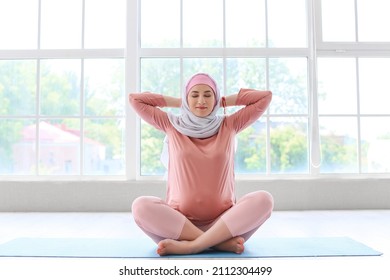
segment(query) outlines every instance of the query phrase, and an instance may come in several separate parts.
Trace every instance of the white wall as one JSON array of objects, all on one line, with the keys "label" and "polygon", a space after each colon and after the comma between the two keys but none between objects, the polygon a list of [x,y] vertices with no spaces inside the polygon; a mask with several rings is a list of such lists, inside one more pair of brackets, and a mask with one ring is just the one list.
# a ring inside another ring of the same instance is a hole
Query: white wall
[{"label": "white wall", "polygon": [[[30,182],[8,181],[1,181],[0,186],[0,212],[69,211],[130,211],[132,201],[137,197],[143,195],[153,195],[161,197],[165,197],[165,182],[157,181],[91,181],[57,182],[46,181],[42,182],[34,181]],[[341,179],[319,178],[317,179],[287,179],[247,181],[238,181],[236,188],[238,197],[255,190],[263,189],[269,191],[275,198],[275,210],[338,210],[361,209],[390,209],[390,179]]]}]

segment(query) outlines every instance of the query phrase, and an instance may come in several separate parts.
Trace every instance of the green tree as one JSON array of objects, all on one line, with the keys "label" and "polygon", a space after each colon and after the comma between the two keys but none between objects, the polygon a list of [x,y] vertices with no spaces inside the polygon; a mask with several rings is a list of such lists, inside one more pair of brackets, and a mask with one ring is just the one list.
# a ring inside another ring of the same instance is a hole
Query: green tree
[{"label": "green tree", "polygon": [[104,116],[119,116],[124,114],[125,105],[123,101],[125,83],[124,78],[124,65],[123,60],[93,60],[85,63],[91,63],[90,67],[100,67],[106,69],[109,76],[107,81],[96,86],[96,81],[88,77],[85,78],[84,87],[85,113],[88,117],[84,119],[84,124],[86,129],[85,136],[106,146],[106,160],[118,160],[124,163],[124,121],[121,117],[110,119],[105,119]]},{"label": "green tree", "polygon": [[[337,172],[337,170],[344,170],[350,166],[357,166],[357,149],[355,144],[351,143],[351,145],[345,145],[345,138],[331,133],[322,137],[321,138],[322,164],[321,169],[326,172]],[[356,142],[353,139],[352,142]]]},{"label": "green tree", "polygon": [[282,126],[275,128],[271,134],[271,172],[281,172],[283,173],[307,171],[307,164],[308,160],[307,155],[307,136],[300,128],[288,125],[289,126]]},{"label": "green tree", "polygon": [[254,126],[250,126],[239,134],[237,137],[238,146],[235,159],[235,167],[237,172],[246,173],[262,173],[266,172],[266,135],[263,133],[256,133]]},{"label": "green tree", "polygon": [[[188,77],[197,72],[205,72],[210,73],[221,87],[221,91],[230,94],[237,92],[243,86],[250,88],[265,89],[267,76],[266,69],[266,62],[265,58],[247,59],[241,59],[230,58],[226,60],[227,66],[227,72],[226,89],[223,88],[223,61],[219,58],[203,58],[199,59],[184,59],[184,77]],[[291,73],[288,67],[283,60],[271,59],[268,74],[271,78],[272,84],[275,88],[271,89],[279,101],[280,108],[276,107],[273,112],[290,114],[307,112],[307,94],[305,77],[299,77],[299,74]],[[292,172],[296,170],[307,170],[307,136],[303,133],[298,133],[293,129],[282,128],[277,129],[272,137],[272,149],[277,149],[271,155],[271,162],[272,170],[276,172]],[[266,171],[266,134],[260,128],[264,126],[259,120],[238,135],[238,145],[235,164],[238,172],[249,173]],[[141,80],[142,90],[166,94],[174,92],[177,97],[180,90],[179,84],[180,76],[180,65],[178,59],[151,59],[142,62]],[[141,158],[141,168],[145,174],[160,174],[164,171],[159,160],[164,136],[162,133],[152,134],[153,128],[142,125]],[[230,114],[235,112],[237,108],[227,110]]]},{"label": "green tree", "polygon": [[143,123],[142,128],[141,137],[142,141],[141,142],[141,169],[142,175],[159,175],[165,173],[165,168],[162,164],[160,160],[160,156],[162,151],[163,145],[164,133],[145,123]]},{"label": "green tree", "polygon": [[80,106],[79,102],[80,90],[80,78],[73,72],[65,72],[61,75],[51,71],[50,67],[45,64],[42,64],[46,66],[41,68],[40,91],[41,98],[40,99],[40,111],[42,115],[53,116],[57,115],[68,116],[76,115],[80,114]]},{"label": "green tree", "polygon": [[25,123],[21,120],[0,120],[0,174],[12,172],[12,168],[14,161],[13,156],[12,158],[13,152],[13,144],[18,142],[21,138],[21,131]]},{"label": "green tree", "polygon": [[21,132],[24,122],[23,120],[12,119],[12,116],[35,114],[36,80],[36,64],[34,61],[26,60],[22,61],[4,60],[0,62],[0,115],[9,116],[9,119],[4,119],[0,120],[0,173],[7,173],[12,172],[13,160],[13,152],[12,147],[14,143],[19,141],[22,137]]},{"label": "green tree", "polygon": [[[0,115],[9,116],[9,120],[5,119],[0,121],[0,172],[12,173],[13,157],[13,145],[21,140],[23,127],[30,125],[29,116],[37,114],[36,98],[37,94],[37,60],[11,60],[9,61],[0,61]],[[109,116],[122,115],[124,111],[124,68],[123,60],[117,60],[110,65],[112,78],[110,83],[101,88],[90,86],[86,79],[85,83],[85,94],[84,101],[94,100],[88,104],[88,114],[94,118],[84,117],[86,137],[97,141],[106,146],[107,159],[123,159],[124,125],[121,117],[114,119],[97,118],[97,116]],[[64,125],[77,133],[80,129],[80,123],[79,119],[66,118],[67,116],[80,116],[80,77],[75,72],[69,71],[58,72],[51,69],[51,64],[42,62],[40,69],[40,96],[39,113],[48,117],[44,120],[57,125]],[[12,116],[26,116],[26,119],[14,120]],[[51,118],[53,116],[64,116],[65,118]]]},{"label": "green tree", "polygon": [[23,61],[19,60],[5,60],[0,62],[0,114],[13,116],[20,115],[30,115],[35,113],[35,100],[37,87],[36,84],[36,61],[26,60]]}]

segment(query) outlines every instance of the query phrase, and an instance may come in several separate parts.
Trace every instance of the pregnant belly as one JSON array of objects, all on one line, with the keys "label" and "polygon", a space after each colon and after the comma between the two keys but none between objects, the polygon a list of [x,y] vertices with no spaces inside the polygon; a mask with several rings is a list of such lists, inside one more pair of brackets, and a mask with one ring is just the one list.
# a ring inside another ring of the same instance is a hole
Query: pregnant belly
[{"label": "pregnant belly", "polygon": [[208,196],[202,196],[196,195],[194,196],[189,196],[181,200],[178,210],[184,214],[187,218],[199,224],[206,224],[214,220],[233,205],[233,202],[231,198],[223,198],[215,196],[212,197]]}]

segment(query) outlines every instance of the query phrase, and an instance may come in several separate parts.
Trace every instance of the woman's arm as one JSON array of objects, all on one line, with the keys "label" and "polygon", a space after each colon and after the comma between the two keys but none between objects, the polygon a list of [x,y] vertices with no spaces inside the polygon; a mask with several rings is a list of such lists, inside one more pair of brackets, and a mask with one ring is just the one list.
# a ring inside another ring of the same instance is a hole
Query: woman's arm
[{"label": "woman's arm", "polygon": [[[162,111],[157,107],[167,107],[168,105],[163,95],[146,92],[142,93],[133,93],[129,94],[129,100],[130,104],[135,111],[142,119],[156,128],[160,130],[165,131],[171,125],[166,112]],[[167,99],[170,103],[172,100]]]},{"label": "woman's arm", "polygon": [[173,96],[167,96],[163,95],[163,97],[166,103],[166,107],[178,108],[181,107],[181,98],[171,97]]},{"label": "woman's arm", "polygon": [[[236,101],[238,96],[238,94],[231,94],[233,95],[224,96],[226,97],[221,98],[221,102],[220,107],[224,108],[224,105],[227,107],[231,106],[235,106],[236,105]],[[224,98],[226,103],[224,104],[223,102],[223,98]]]},{"label": "woman's arm", "polygon": [[[251,89],[241,89],[239,93],[237,94],[226,97],[226,106],[231,105],[234,100],[234,105],[239,106],[246,106],[235,113],[227,117],[228,121],[231,122],[237,132],[237,133],[241,131],[256,121],[265,112],[269,105],[272,99],[272,91],[262,91]],[[230,98],[230,104],[228,103]]]}]

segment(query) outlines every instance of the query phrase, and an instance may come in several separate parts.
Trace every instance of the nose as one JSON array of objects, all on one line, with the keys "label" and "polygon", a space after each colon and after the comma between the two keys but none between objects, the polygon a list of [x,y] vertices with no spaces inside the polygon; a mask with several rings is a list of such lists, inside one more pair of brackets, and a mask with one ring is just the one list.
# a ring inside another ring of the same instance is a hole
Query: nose
[{"label": "nose", "polygon": [[200,96],[198,100],[198,103],[201,104],[205,104],[205,98],[202,96]]}]

